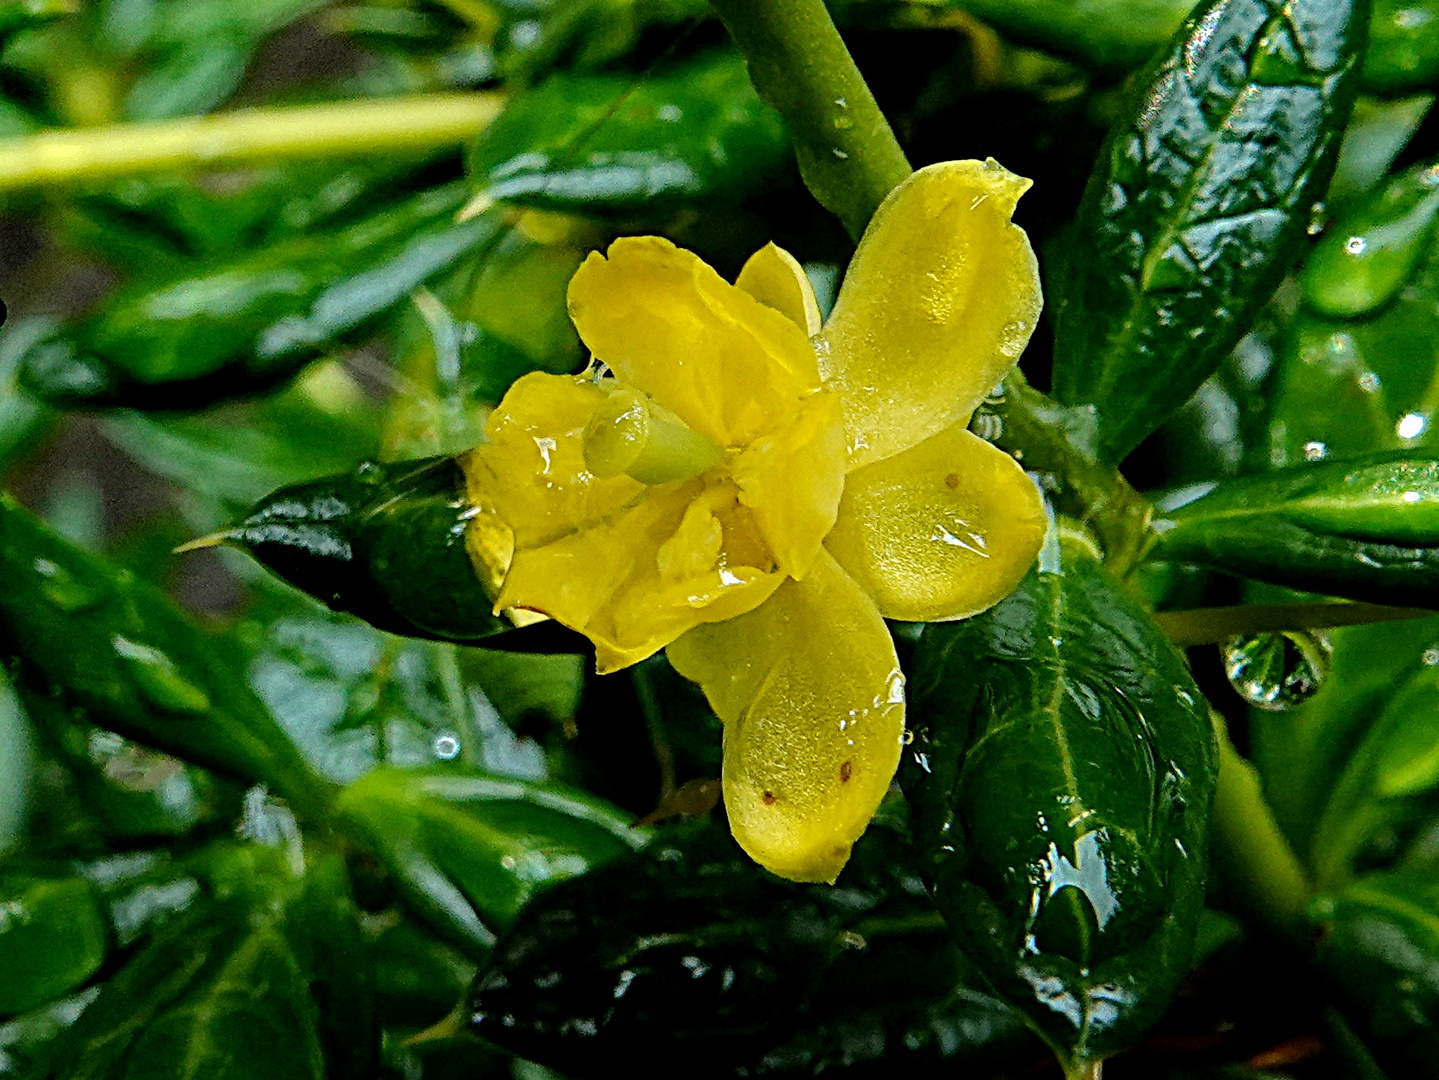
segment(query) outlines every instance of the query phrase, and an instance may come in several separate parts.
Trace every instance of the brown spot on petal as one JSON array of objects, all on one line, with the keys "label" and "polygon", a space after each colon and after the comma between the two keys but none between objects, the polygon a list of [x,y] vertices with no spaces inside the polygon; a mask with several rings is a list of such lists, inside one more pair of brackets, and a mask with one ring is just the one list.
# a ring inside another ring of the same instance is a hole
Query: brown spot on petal
[{"label": "brown spot on petal", "polygon": [[772,792],[767,791],[763,792],[761,797],[762,801],[765,805],[772,805],[777,801],[777,797]]},{"label": "brown spot on petal", "polygon": [[841,764],[839,772],[841,783],[846,783],[851,779],[853,771],[853,765],[851,761],[846,761]]},{"label": "brown spot on petal", "polygon": [[960,477],[955,473],[950,473],[945,476],[944,481],[946,487],[951,490],[957,488],[960,482]]}]

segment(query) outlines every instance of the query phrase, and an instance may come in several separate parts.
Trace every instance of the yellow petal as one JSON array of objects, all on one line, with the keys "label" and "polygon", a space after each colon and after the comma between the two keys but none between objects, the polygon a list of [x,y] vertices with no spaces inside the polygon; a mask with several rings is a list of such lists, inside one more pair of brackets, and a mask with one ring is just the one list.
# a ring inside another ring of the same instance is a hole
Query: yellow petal
[{"label": "yellow petal", "polygon": [[624,475],[598,479],[586,469],[582,441],[584,429],[594,411],[608,398],[589,378],[531,373],[516,381],[490,417],[486,429],[488,442],[461,458],[471,504],[482,511],[475,521],[487,521],[486,512],[492,512],[512,529],[516,547],[539,546],[617,514],[647,491],[646,486]]},{"label": "yellow petal", "polygon": [[728,283],[696,256],[656,236],[617,239],[605,257],[593,252],[570,281],[569,308],[576,327],[588,348],[624,382],[642,390],[693,428],[723,446],[744,445],[788,417],[799,398],[820,385],[813,347],[804,332],[779,312]]},{"label": "yellow petal", "polygon": [[989,608],[1014,590],[1038,554],[1047,524],[1038,488],[1011,457],[956,424],[904,452],[852,472],[847,479],[837,523],[825,546],[863,589],[871,595],[885,617],[913,621],[935,621],[967,617]]},{"label": "yellow petal", "polygon": [[835,307],[818,341],[825,385],[844,394],[852,469],[900,452],[954,423],[963,423],[1024,349],[1042,306],[1037,265],[1025,233],[1010,223],[1011,211],[1031,182],[1008,172],[991,160],[944,162],[916,171],[887,197],[870,223],[847,272]]},{"label": "yellow petal", "polygon": [[835,522],[845,478],[844,436],[841,401],[837,395],[819,392],[804,400],[790,422],[773,433],[757,438],[733,458],[729,468],[740,490],[740,500],[751,509],[781,569],[796,578],[804,575]]},{"label": "yellow petal", "polygon": [[743,617],[694,629],[669,648],[668,655],[682,675],[699,683],[725,725],[723,781],[725,808],[736,840],[757,862],[780,876],[799,881],[834,881],[883,798],[898,764],[903,733],[903,680],[889,633],[870,600],[831,558],[822,552],[803,581],[787,580],[766,603]]},{"label": "yellow petal", "polygon": [[819,306],[812,286],[800,263],[789,252],[770,242],[752,255],[740,272],[734,284],[764,304],[784,314],[811,337],[820,332],[822,321]]},{"label": "yellow petal", "polygon": [[586,635],[595,644],[598,670],[605,674],[644,659],[700,623],[732,618],[761,605],[784,580],[749,510],[740,504],[738,488],[728,479],[709,477],[649,489],[644,498],[617,515],[539,547],[517,549],[495,606],[497,610],[515,607],[541,612]]}]

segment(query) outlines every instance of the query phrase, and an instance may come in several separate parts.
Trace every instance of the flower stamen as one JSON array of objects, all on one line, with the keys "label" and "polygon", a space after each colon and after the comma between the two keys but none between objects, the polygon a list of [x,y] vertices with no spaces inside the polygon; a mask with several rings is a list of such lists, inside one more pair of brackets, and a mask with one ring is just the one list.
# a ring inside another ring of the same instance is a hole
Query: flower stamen
[{"label": "flower stamen", "polygon": [[726,452],[712,440],[688,427],[677,417],[656,405],[645,395],[630,388],[616,388],[589,420],[583,434],[583,450],[586,466],[594,476],[602,478],[625,474],[647,485],[659,485],[696,477],[719,465]]}]

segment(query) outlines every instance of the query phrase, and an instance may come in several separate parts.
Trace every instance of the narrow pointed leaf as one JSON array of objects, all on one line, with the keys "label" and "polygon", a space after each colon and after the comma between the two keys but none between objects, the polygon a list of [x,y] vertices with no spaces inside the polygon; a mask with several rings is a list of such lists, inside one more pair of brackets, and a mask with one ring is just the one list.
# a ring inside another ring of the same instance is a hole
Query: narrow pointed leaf
[{"label": "narrow pointed leaf", "polygon": [[1063,403],[1096,411],[1098,448],[1110,460],[1119,461],[1199,387],[1248,328],[1253,316],[1301,252],[1314,203],[1323,197],[1357,90],[1358,52],[1364,33],[1364,5],[1344,0],[1209,0],[1186,21],[1159,63],[1142,77],[1090,180],[1074,237],[1076,271],[1060,290],[1053,391]]}]

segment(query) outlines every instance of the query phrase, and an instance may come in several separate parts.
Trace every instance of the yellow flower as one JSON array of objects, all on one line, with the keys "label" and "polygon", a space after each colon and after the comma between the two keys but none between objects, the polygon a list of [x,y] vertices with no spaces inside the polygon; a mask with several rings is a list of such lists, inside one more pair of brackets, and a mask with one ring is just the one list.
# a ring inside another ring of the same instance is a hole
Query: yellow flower
[{"label": "yellow flower", "polygon": [[487,423],[488,442],[465,459],[474,516],[467,535],[475,561],[497,592],[496,609],[528,609],[549,615],[593,640],[600,672],[615,671],[665,648],[677,670],[700,685],[725,726],[723,796],[734,837],[757,862],[791,880],[833,881],[891,783],[903,738],[903,679],[884,618],[931,621],[964,618],[986,609],[1013,590],[1039,551],[1045,521],[1036,489],[1014,460],[966,430],[972,413],[1025,346],[1041,305],[1035,258],[1025,235],[1009,218],[1029,183],[988,160],[941,163],[914,173],[880,206],[853,259],[831,316],[822,328],[812,289],[796,260],[772,244],[755,253],[732,286],[695,256],[658,237],[623,238],[582,264],[569,286],[570,315],[600,367],[576,378],[534,373],[517,381]]}]

